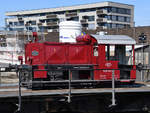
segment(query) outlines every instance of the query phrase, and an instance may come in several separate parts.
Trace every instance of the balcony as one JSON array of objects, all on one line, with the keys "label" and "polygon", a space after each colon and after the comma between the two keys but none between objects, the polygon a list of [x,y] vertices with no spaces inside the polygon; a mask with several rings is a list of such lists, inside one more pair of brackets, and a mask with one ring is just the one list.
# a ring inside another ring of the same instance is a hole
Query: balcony
[{"label": "balcony", "polygon": [[103,26],[99,26],[95,29],[102,30],[103,28]]},{"label": "balcony", "polygon": [[107,26],[99,26],[95,29],[100,30],[107,29]]},{"label": "balcony", "polygon": [[23,21],[23,18],[22,17],[18,17],[18,21]]},{"label": "balcony", "polygon": [[45,17],[48,19],[53,19],[57,18],[57,15],[55,14],[50,14]]},{"label": "balcony", "polygon": [[82,19],[84,20],[80,20],[81,24],[88,24],[86,19]]},{"label": "balcony", "polygon": [[101,15],[109,13],[106,11],[108,10],[101,9],[103,10],[97,10],[96,13],[97,15]]},{"label": "balcony", "polygon": [[51,27],[58,26],[58,22],[49,22],[48,21],[47,26],[49,26]]},{"label": "balcony", "polygon": [[30,24],[29,23],[25,23],[25,26],[30,26]]},{"label": "balcony", "polygon": [[42,23],[39,23],[36,25],[41,26],[42,26]]},{"label": "balcony", "polygon": [[88,27],[82,27],[83,32],[84,31],[88,30]]},{"label": "balcony", "polygon": [[58,29],[54,29],[51,31],[55,32],[58,32]]},{"label": "balcony", "polygon": [[69,13],[69,12],[65,14],[67,18],[68,17],[77,17],[78,16],[77,12],[75,12]]},{"label": "balcony", "polygon": [[96,19],[96,22],[99,23],[107,22],[107,18],[100,18]]}]

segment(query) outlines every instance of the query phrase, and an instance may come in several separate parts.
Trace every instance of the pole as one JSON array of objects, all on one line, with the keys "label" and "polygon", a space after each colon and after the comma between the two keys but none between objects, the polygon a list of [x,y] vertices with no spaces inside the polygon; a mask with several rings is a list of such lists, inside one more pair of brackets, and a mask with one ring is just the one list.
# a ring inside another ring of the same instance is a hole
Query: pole
[{"label": "pole", "polygon": [[0,71],[0,86],[2,84],[2,80],[1,73]]},{"label": "pole", "polygon": [[19,104],[18,102],[18,107],[17,111],[19,111],[20,113],[21,109],[21,77],[20,72],[17,71],[17,75],[19,76],[19,85],[18,83],[19,87],[19,91],[18,98]]},{"label": "pole", "polygon": [[[142,43],[141,55],[142,57],[141,62],[142,60],[142,64],[144,67],[144,43]],[[143,83],[144,79],[144,73],[142,69],[141,71],[141,80]]]},{"label": "pole", "polygon": [[28,38],[28,42],[30,40],[29,37],[29,23],[27,28]]},{"label": "pole", "polygon": [[[143,52],[143,58],[142,56],[143,60],[142,58],[143,64],[144,67],[144,41],[143,43],[143,50],[142,48]],[[143,80],[144,82],[144,77],[145,79],[144,74],[144,70],[142,70],[142,72],[143,78],[142,76]]]},{"label": "pole", "polygon": [[13,58],[14,54],[13,56],[13,50],[12,53],[12,65],[13,63]]},{"label": "pole", "polygon": [[72,73],[70,69],[69,72],[69,90],[68,94],[69,92],[68,97],[68,103],[72,102],[71,101],[71,81]]},{"label": "pole", "polygon": [[116,105],[115,100],[115,74],[113,69],[112,72],[112,106],[115,106]]},{"label": "pole", "polygon": [[44,30],[44,27],[42,25],[42,38],[45,42]]},{"label": "pole", "polygon": [[[139,35],[139,40],[141,44],[142,42],[141,55],[142,59],[141,60],[142,66],[144,69],[143,65],[144,67],[144,44],[147,39],[147,38],[146,34],[145,36],[144,33],[141,33],[141,35]],[[142,68],[141,73],[141,81],[143,82],[145,77],[144,76],[144,70]]]},{"label": "pole", "polygon": [[[141,81],[143,81],[143,73],[141,69]],[[143,52],[143,49],[141,49],[141,57],[143,57],[143,53],[142,55]],[[141,58],[141,62],[143,65],[143,58]],[[143,47],[143,44],[142,45]]]}]

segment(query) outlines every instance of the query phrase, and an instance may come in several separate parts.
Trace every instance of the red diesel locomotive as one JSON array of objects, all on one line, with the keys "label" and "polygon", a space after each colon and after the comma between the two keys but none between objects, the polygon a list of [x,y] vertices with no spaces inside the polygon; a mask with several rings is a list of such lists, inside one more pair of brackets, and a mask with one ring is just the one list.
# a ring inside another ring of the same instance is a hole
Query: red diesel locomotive
[{"label": "red diesel locomotive", "polygon": [[[114,70],[114,76],[116,81],[125,82],[130,82],[136,80],[136,71],[134,49],[135,41],[129,37],[125,36],[97,35],[89,35],[87,34],[82,36],[78,36],[76,39],[77,43],[69,43],[49,42],[45,42],[41,43],[36,40],[25,45],[25,65],[31,67],[31,72],[26,72],[22,73],[22,81],[28,85],[32,83],[32,85],[36,84],[42,86],[48,84],[52,86],[55,85],[59,85],[61,86],[67,83],[71,79],[72,84],[97,83],[107,81],[112,81],[112,73]],[[126,56],[126,46],[131,46],[132,51],[130,51],[130,56],[131,56],[129,65],[128,62],[129,56]]]}]

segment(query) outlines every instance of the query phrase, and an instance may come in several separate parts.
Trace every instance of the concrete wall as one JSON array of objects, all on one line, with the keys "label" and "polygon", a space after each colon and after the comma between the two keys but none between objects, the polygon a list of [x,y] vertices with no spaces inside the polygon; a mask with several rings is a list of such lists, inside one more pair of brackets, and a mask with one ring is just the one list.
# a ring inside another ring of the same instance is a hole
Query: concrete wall
[{"label": "concrete wall", "polygon": [[150,26],[143,26],[141,27],[135,27],[129,28],[115,29],[109,29],[105,30],[99,29],[95,30],[91,31],[93,30],[87,31],[89,30],[83,30],[86,32],[90,34],[94,34],[99,32],[102,31],[107,32],[108,35],[127,35],[135,39],[137,42],[138,44],[138,38],[141,33],[145,33],[143,34],[147,35],[147,40],[149,44],[150,42]]}]

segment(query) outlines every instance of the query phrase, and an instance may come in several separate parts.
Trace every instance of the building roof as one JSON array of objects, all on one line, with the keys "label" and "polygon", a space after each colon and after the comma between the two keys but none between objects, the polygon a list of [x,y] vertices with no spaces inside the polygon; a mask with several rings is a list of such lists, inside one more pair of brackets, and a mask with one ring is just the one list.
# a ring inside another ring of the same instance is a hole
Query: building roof
[{"label": "building roof", "polygon": [[132,38],[128,36],[124,35],[91,35],[96,38],[98,42],[98,44],[111,44],[126,45],[135,45],[136,43],[136,41]]},{"label": "building roof", "polygon": [[5,15],[8,16],[13,16],[22,15],[33,14],[46,13],[51,12],[66,11],[72,10],[83,9],[88,9],[98,7],[102,7],[111,6],[118,7],[127,8],[131,8],[134,6],[132,5],[125,4],[116,2],[105,1],[107,2],[101,2],[89,4],[80,5],[70,6],[63,7],[53,8],[42,9],[28,10],[20,11],[6,12]]}]

